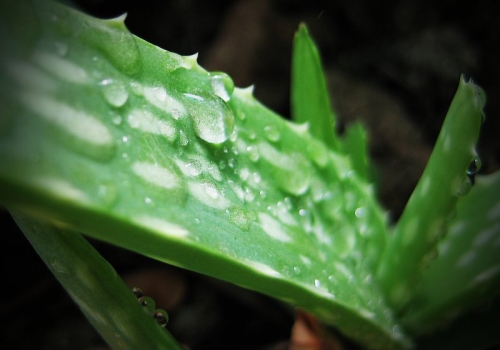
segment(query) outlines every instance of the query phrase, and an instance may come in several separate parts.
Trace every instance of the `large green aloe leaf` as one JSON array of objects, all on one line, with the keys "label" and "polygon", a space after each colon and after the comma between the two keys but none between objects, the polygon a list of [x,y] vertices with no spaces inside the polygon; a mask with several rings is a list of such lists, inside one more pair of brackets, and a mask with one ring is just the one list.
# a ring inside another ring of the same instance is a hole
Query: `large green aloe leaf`
[{"label": "large green aloe leaf", "polygon": [[273,296],[310,311],[327,323],[334,324],[346,334],[373,348],[402,348],[407,344],[372,277],[372,267],[384,248],[387,233],[384,214],[374,199],[372,187],[353,172],[349,160],[313,138],[305,128],[285,121],[254,99],[250,89],[237,89],[226,74],[207,72],[197,64],[195,57],[183,57],[160,49],[130,34],[123,24],[124,17],[106,21],[97,20],[53,3],[43,1],[21,2],[10,5],[23,11],[2,19],[0,102],[2,106],[0,138],[0,201],[9,206],[71,227],[87,235],[169,263],[229,281]]}]

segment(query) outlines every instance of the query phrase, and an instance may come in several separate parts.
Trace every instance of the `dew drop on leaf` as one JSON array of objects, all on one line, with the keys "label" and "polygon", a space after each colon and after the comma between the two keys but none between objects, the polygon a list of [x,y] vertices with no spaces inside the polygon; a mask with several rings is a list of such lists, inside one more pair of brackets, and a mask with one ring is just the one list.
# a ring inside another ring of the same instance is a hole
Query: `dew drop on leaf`
[{"label": "dew drop on leaf", "polygon": [[235,206],[234,206],[227,210],[227,213],[228,211],[230,221],[240,228],[246,231],[249,229],[249,220],[243,209],[239,207]]},{"label": "dew drop on leaf", "polygon": [[154,311],[155,307],[155,302],[151,297],[145,296],[141,296],[143,297],[139,297],[138,302],[139,300],[140,305],[143,306],[148,313],[152,313]]},{"label": "dew drop on leaf", "polygon": [[118,108],[122,106],[127,102],[129,95],[126,89],[124,84],[119,81],[111,79],[104,79],[98,84],[101,86],[103,95],[106,101],[112,106]]},{"label": "dew drop on leaf", "polygon": [[457,196],[463,196],[469,193],[470,190],[472,185],[471,180],[470,182],[469,178],[465,178],[459,186],[456,193]]},{"label": "dew drop on leaf", "polygon": [[153,316],[157,322],[160,326],[164,327],[168,324],[169,318],[168,314],[165,310],[161,309],[157,309],[153,311]]},{"label": "dew drop on leaf", "polygon": [[280,133],[278,129],[278,128],[273,125],[269,125],[264,128],[264,132],[265,136],[268,140],[272,142],[276,142],[279,141],[280,137]]},{"label": "dew drop on leaf", "polygon": [[138,298],[144,297],[142,296],[144,295],[142,290],[141,289],[137,287],[133,287],[132,291],[134,295]]},{"label": "dew drop on leaf", "polygon": [[184,164],[184,166],[183,173],[185,170],[185,173],[191,176],[197,176],[201,174],[202,170],[202,166],[200,162],[196,160],[191,160]]},{"label": "dew drop on leaf", "polygon": [[472,185],[475,183],[475,176],[479,171],[481,167],[482,163],[480,158],[476,156],[470,162],[466,171],[467,172],[467,176]]},{"label": "dew drop on leaf", "polygon": [[198,94],[184,93],[185,106],[193,120],[197,136],[207,142],[214,144],[220,144],[227,140],[234,128],[234,116],[232,111],[229,107],[223,100],[216,96],[199,90]]},{"label": "dew drop on leaf", "polygon": [[230,76],[225,73],[221,72],[210,72],[210,80],[212,88],[214,93],[226,102],[229,101],[234,90],[234,83]]},{"label": "dew drop on leaf", "polygon": [[98,196],[99,198],[105,206],[109,208],[110,207],[115,204],[117,200],[119,195],[119,191],[117,186],[114,184],[110,182],[106,182],[101,184],[98,186]]}]

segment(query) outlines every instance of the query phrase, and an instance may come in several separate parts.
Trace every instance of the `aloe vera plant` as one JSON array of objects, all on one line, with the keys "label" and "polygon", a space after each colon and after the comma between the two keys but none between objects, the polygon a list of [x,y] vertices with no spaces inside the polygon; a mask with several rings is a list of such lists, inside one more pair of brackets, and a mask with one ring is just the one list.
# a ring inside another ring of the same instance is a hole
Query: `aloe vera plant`
[{"label": "aloe vera plant", "polygon": [[[294,40],[292,79],[292,112],[295,122],[286,121],[253,98],[251,88],[236,88],[228,74],[208,71],[197,64],[196,56],[184,57],[154,46],[128,32],[121,17],[110,20],[96,19],[55,3],[44,1],[19,1],[2,3],[0,71],[0,203],[9,210],[33,246],[100,334],[114,348],[181,348],[165,329],[158,327],[151,316],[154,307],[144,312],[129,289],[83,237],[92,237],[167,263],[221,279],[268,295],[308,312],[368,349],[405,349],[416,347],[440,328],[495,296],[500,280],[499,246],[500,236],[500,173],[476,177],[472,187],[470,178],[480,165],[474,150],[483,118],[484,92],[472,82],[461,78],[430,160],[398,223],[391,225],[375,194],[367,153],[366,131],[360,124],[350,127],[342,138],[334,132],[335,117],[330,105],[318,52],[304,25],[300,27]],[[485,326],[478,338],[498,341]],[[453,343],[453,331],[435,340]]]}]

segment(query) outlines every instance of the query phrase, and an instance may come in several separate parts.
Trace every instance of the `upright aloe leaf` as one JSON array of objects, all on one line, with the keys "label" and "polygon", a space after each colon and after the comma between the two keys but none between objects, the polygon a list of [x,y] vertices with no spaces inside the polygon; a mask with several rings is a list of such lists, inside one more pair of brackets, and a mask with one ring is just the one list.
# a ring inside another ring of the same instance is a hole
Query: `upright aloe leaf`
[{"label": "upright aloe leaf", "polygon": [[286,121],[257,102],[248,89],[235,89],[230,77],[221,73],[209,73],[197,64],[195,57],[184,57],[162,50],[130,34],[123,24],[124,17],[105,21],[95,19],[48,1],[20,2],[23,13],[11,14],[1,27],[0,88],[1,121],[0,140],[0,203],[48,220],[66,225],[87,235],[165,262],[222,279],[279,298],[309,311],[369,348],[389,349],[404,348],[408,344],[385,302],[373,275],[387,236],[385,215],[375,200],[371,186],[353,172],[348,158],[330,150],[301,126]]},{"label": "upright aloe leaf", "polygon": [[116,272],[86,240],[79,234],[66,229],[56,228],[42,221],[36,220],[25,215],[13,212],[14,218],[36,251],[69,294],[90,322],[113,349],[165,349],[180,350],[184,349],[173,339],[170,333],[158,324],[153,317],[154,306],[142,307],[132,292],[119,277]]},{"label": "upright aloe leaf", "polygon": [[455,217],[450,222],[449,234],[438,244],[438,257],[423,274],[419,287],[411,302],[403,320],[406,327],[416,334],[427,333],[440,325],[448,323],[450,320],[498,294],[500,283],[500,195],[500,172],[491,175],[478,177],[470,193],[458,201]]},{"label": "upright aloe leaf", "polygon": [[401,310],[412,297],[415,291],[415,286],[424,270],[435,256],[437,244],[446,232],[449,219],[453,216],[458,198],[466,194],[472,185],[467,175],[467,170],[471,162],[475,162],[477,158],[475,147],[483,117],[484,95],[475,84],[461,79],[458,89],[448,112],[434,149],[422,176],[397,224],[382,258],[378,272],[378,277],[391,305],[395,308]]},{"label": "upright aloe leaf", "polygon": [[332,110],[319,54],[316,46],[311,38],[305,25],[301,24],[294,38],[293,49],[291,83],[291,108],[293,120],[299,123],[308,123],[310,132],[313,136],[322,141],[336,151],[339,151],[339,141],[335,129],[335,118]]}]

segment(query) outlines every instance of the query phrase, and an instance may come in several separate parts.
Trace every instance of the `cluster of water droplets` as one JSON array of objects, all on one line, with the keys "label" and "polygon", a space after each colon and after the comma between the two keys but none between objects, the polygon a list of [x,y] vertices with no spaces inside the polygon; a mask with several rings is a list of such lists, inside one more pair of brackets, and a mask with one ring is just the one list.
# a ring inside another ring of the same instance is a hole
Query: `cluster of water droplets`
[{"label": "cluster of water droplets", "polygon": [[169,315],[165,310],[161,309],[157,309],[155,302],[152,298],[144,295],[142,290],[135,286],[132,290],[133,294],[137,297],[139,303],[143,308],[143,309],[147,314],[152,316],[161,327],[166,327],[169,321]]}]

